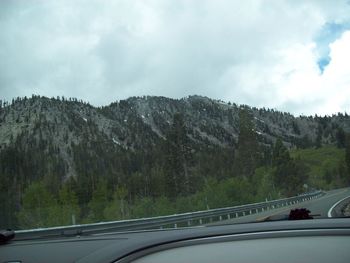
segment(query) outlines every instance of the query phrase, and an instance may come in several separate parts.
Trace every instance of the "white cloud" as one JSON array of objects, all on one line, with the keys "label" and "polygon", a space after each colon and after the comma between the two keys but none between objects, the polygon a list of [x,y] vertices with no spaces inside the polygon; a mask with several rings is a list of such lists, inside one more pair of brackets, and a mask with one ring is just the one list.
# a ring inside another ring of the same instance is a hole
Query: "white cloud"
[{"label": "white cloud", "polygon": [[330,51],[331,63],[326,69],[323,76],[321,76],[322,82],[324,86],[323,89],[326,91],[324,95],[327,99],[325,106],[326,106],[325,111],[330,111],[334,112],[335,110],[340,111],[345,110],[350,113],[350,44],[350,30],[343,33],[340,39],[336,40],[333,44],[330,45],[331,53]]},{"label": "white cloud", "polygon": [[332,60],[321,76],[317,63],[318,57],[313,39],[326,23],[348,23],[350,10],[346,1],[305,1],[285,0],[277,1],[255,0],[240,1],[216,0],[172,0],[168,1],[156,0],[134,1],[127,0],[107,1],[94,0],[89,2],[64,0],[60,1],[14,1],[9,4],[6,0],[0,3],[0,47],[0,97],[10,98],[34,93],[50,96],[62,95],[73,96],[87,100],[96,105],[106,104],[113,101],[135,95],[161,95],[175,97],[182,97],[192,94],[200,94],[216,98],[257,106],[275,107],[298,114],[329,113],[348,110],[349,71],[348,63],[347,32],[330,46]]}]

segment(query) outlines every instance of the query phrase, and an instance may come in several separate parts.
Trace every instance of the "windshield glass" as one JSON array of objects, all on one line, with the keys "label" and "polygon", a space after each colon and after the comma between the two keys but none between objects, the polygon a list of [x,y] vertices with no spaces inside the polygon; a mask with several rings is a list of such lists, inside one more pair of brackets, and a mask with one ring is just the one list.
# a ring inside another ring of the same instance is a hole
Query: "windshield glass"
[{"label": "windshield glass", "polygon": [[277,215],[288,215],[291,209],[306,208],[314,218],[349,215],[350,208],[346,202],[350,180],[350,80],[350,1],[213,1],[157,0],[135,1],[131,0],[103,1],[29,1],[0,1],[0,229],[26,230],[40,228],[113,222],[116,230],[133,230],[259,221]]}]

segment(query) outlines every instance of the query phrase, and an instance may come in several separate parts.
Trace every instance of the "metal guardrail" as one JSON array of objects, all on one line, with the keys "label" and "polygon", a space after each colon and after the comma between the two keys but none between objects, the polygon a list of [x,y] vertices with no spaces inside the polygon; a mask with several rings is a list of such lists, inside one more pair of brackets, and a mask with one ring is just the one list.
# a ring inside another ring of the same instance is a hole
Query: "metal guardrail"
[{"label": "metal guardrail", "polygon": [[251,204],[229,207],[200,211],[179,214],[155,217],[107,222],[88,224],[55,227],[15,231],[17,238],[24,238],[29,237],[31,238],[47,236],[64,236],[84,234],[94,234],[104,232],[133,231],[137,230],[160,229],[170,227],[176,228],[179,227],[186,227],[202,225],[217,221],[227,220],[276,208],[295,204],[317,198],[325,194],[325,193],[321,191],[310,193],[288,198]]}]

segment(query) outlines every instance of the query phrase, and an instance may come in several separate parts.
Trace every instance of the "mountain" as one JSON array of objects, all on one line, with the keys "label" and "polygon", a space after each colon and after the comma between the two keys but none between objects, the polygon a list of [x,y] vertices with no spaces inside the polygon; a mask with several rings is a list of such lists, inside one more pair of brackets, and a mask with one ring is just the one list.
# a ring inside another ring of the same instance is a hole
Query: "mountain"
[{"label": "mountain", "polygon": [[57,151],[57,158],[61,160],[66,177],[75,176],[77,172],[73,153],[75,148],[84,144],[98,144],[127,151],[150,149],[164,139],[171,125],[175,113],[181,113],[184,118],[188,137],[194,149],[213,146],[225,148],[236,148],[239,130],[238,123],[238,114],[240,107],[248,107],[254,117],[255,130],[258,140],[261,144],[270,145],[274,143],[277,138],[281,138],[285,145],[289,147],[308,147],[318,143],[327,144],[335,144],[337,140],[337,130],[350,131],[350,117],[342,114],[322,117],[295,117],[290,114],[268,109],[260,109],[228,103],[199,96],[192,96],[178,100],[162,97],[145,96],[141,97],[134,97],[116,102],[104,107],[94,107],[89,104],[76,99],[50,98],[35,96],[31,98],[14,99],[10,105],[3,104],[0,113],[0,152],[13,145],[28,153],[35,147],[43,152]]},{"label": "mountain", "polygon": [[[253,202],[300,193],[306,183],[313,187],[345,186],[350,163],[350,146],[346,151],[346,163],[343,158],[347,134],[350,130],[350,119],[347,114],[319,117],[305,116],[295,117],[290,114],[268,109],[258,109],[197,96],[192,96],[176,100],[163,97],[133,97],[102,107],[96,107],[75,98],[51,98],[33,96],[0,103],[0,211],[5,212],[0,219],[0,226],[36,227],[68,224],[71,217],[69,206],[79,215],[79,222],[93,222],[189,211],[249,202]],[[328,145],[332,149],[321,151],[322,167],[315,172],[308,172],[314,163],[314,159],[290,158],[288,150],[307,148],[314,154],[314,148]],[[338,157],[334,159],[326,157],[333,152]]]}]

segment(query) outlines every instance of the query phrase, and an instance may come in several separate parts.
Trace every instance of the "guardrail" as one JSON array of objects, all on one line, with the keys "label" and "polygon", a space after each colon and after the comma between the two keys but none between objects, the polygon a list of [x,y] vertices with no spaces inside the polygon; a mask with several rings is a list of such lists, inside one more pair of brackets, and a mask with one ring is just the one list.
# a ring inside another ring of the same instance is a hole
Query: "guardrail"
[{"label": "guardrail", "polygon": [[155,217],[107,222],[88,224],[65,226],[26,230],[21,230],[15,231],[16,235],[16,238],[24,238],[29,237],[31,238],[47,236],[64,236],[84,234],[94,234],[104,232],[132,231],[136,230],[159,229],[170,227],[186,227],[202,225],[217,221],[228,220],[232,218],[235,218],[268,210],[295,204],[317,198],[325,194],[325,193],[321,191],[310,193],[288,198],[251,204],[229,207],[200,211],[179,214]]}]

